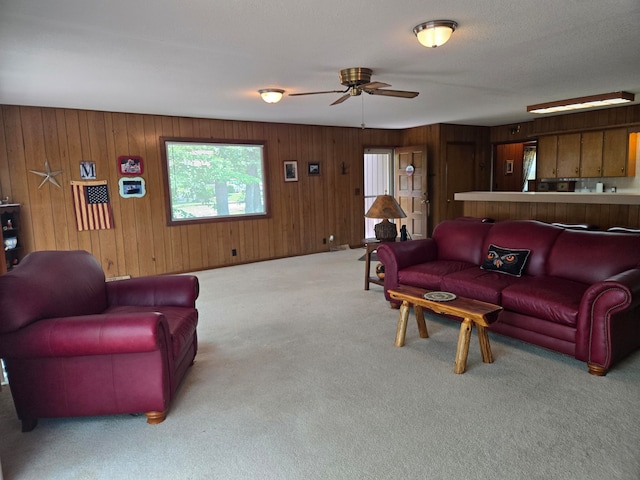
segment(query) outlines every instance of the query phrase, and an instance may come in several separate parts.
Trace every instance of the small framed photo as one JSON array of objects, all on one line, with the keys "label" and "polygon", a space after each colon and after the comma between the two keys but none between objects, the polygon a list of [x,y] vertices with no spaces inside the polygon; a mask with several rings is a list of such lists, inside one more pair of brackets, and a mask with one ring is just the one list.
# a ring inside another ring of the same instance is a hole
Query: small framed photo
[{"label": "small framed photo", "polygon": [[96,180],[96,165],[94,161],[80,161],[80,176],[82,180]]},{"label": "small framed photo", "polygon": [[129,178],[120,178],[119,183],[119,192],[121,197],[126,198],[137,198],[144,197],[146,193],[145,180],[141,177],[131,177]]},{"label": "small framed photo", "polygon": [[118,159],[118,171],[120,175],[134,176],[141,175],[144,171],[142,158],[138,156],[119,156]]},{"label": "small framed photo", "polygon": [[505,160],[505,166],[504,170],[506,176],[507,175],[513,174],[514,170],[514,160]]},{"label": "small framed photo", "polygon": [[285,182],[298,181],[298,170],[297,161],[284,161],[284,178]]},{"label": "small framed photo", "polygon": [[312,176],[313,175],[320,175],[320,165],[319,163],[309,162],[308,165],[308,175]]}]

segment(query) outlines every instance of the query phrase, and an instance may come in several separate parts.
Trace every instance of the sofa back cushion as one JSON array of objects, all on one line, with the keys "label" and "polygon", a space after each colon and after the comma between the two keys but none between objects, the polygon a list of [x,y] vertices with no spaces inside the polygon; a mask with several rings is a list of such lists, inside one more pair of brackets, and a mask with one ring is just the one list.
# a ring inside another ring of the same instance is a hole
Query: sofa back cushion
[{"label": "sofa back cushion", "polygon": [[530,220],[508,220],[495,223],[485,238],[483,249],[483,255],[487,254],[491,245],[497,245],[504,249],[526,249],[530,251],[523,273],[527,275],[538,276],[547,274],[547,266],[549,254],[553,245],[563,229],[546,223]]},{"label": "sofa back cushion", "polygon": [[45,318],[49,318],[95,314],[103,312],[107,306],[107,299],[104,273],[100,265],[94,257],[85,251],[37,251],[27,255],[18,266],[8,273],[0,276],[0,333],[8,333],[19,329],[31,323]]},{"label": "sofa back cushion", "polygon": [[592,231],[565,230],[557,239],[550,254],[548,274],[588,284],[593,284],[630,269],[640,267],[640,235]]},{"label": "sofa back cushion", "polygon": [[445,220],[437,225],[433,233],[432,238],[436,241],[438,248],[438,259],[468,262],[477,265],[481,264],[486,253],[483,249],[484,240],[487,234],[494,224],[490,223],[474,222],[460,220]]}]

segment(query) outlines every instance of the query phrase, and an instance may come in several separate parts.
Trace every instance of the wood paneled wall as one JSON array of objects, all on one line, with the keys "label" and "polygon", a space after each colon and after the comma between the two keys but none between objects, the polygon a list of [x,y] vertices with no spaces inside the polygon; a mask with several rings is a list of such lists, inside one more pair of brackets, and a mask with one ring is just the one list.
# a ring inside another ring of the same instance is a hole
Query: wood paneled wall
[{"label": "wood paneled wall", "polygon": [[510,219],[526,219],[537,220],[549,223],[557,222],[572,224],[589,224],[597,226],[600,230],[605,230],[613,226],[624,226],[632,228],[640,228],[640,205],[579,204],[571,203],[506,202],[465,201],[464,206],[465,215],[484,218],[488,217],[498,221]]},{"label": "wood paneled wall", "polygon": [[[495,154],[493,184],[493,191],[522,191],[524,143],[512,143],[497,145],[494,149]],[[513,172],[509,174],[506,173],[505,164],[509,160],[514,162]]]},{"label": "wood paneled wall", "polygon": [[[82,249],[89,251],[100,261],[108,277],[127,275],[135,276],[190,271],[262,260],[329,251],[328,235],[334,235],[336,244],[361,245],[364,228],[363,179],[363,153],[365,147],[393,147],[401,144],[401,131],[247,122],[20,106],[1,106],[0,111],[0,184],[2,195],[22,205],[22,241],[26,251]],[[166,226],[159,136],[267,141],[267,181],[270,197],[270,219],[239,220],[184,226]],[[83,159],[96,162],[97,180],[108,180],[115,229],[77,232],[69,181],[80,180],[80,163]],[[121,155],[140,155],[143,159],[147,195],[142,198],[121,198],[118,193],[117,157]],[[38,189],[41,179],[29,170],[43,171],[46,159],[53,170],[64,170],[57,178],[62,189],[48,183]],[[283,164],[284,160],[298,160],[299,182],[283,182]],[[307,176],[307,162],[320,162],[321,176]],[[347,172],[341,173],[343,161]]]}]

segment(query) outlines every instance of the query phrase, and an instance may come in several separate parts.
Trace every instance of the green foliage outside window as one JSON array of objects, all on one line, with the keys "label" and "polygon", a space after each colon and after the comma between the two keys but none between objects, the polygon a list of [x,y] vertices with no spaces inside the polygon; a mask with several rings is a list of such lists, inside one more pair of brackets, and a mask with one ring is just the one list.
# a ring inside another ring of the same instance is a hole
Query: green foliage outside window
[{"label": "green foliage outside window", "polygon": [[165,177],[169,194],[169,223],[263,215],[267,215],[264,185],[264,144],[228,143],[216,143],[204,141],[188,141],[176,139],[162,139],[164,144],[164,155],[166,162],[166,173]]}]

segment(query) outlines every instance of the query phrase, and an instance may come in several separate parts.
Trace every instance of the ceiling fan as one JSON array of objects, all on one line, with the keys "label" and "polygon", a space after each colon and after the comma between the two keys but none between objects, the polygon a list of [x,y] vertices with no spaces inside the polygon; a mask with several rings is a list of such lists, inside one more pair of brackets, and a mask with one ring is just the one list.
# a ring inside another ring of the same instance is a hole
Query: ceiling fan
[{"label": "ceiling fan", "polygon": [[367,68],[355,67],[341,70],[339,73],[340,83],[348,88],[344,90],[336,90],[288,94],[294,96],[310,95],[332,93],[342,93],[344,94],[330,105],[336,105],[341,103],[353,96],[359,96],[363,92],[373,95],[379,95],[406,98],[413,98],[419,95],[419,92],[393,90],[383,89],[392,85],[380,82],[371,82],[372,69]]}]

